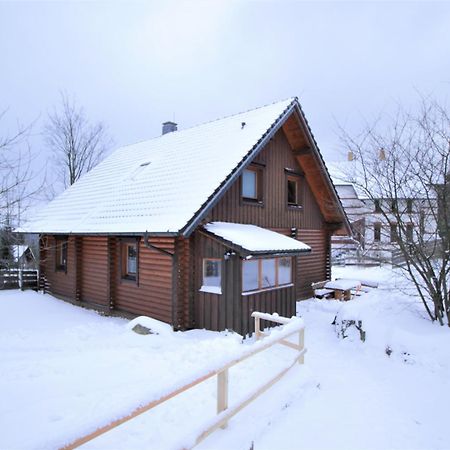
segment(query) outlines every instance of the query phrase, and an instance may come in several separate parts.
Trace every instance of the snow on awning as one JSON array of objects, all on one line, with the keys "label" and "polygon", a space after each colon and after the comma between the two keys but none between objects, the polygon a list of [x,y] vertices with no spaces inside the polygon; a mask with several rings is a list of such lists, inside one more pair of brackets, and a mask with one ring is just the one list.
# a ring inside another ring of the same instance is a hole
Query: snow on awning
[{"label": "snow on awning", "polygon": [[293,255],[311,251],[311,247],[300,241],[273,231],[253,225],[223,222],[211,222],[204,226],[206,231],[223,240],[231,247],[238,247],[238,252],[245,255],[288,254]]}]

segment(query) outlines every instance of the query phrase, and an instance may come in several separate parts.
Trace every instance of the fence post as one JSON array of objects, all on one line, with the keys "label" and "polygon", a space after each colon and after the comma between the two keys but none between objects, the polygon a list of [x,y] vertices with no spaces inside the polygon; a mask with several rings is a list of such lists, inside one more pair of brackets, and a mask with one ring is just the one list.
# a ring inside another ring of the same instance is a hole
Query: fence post
[{"label": "fence post", "polygon": [[[217,415],[228,408],[228,368],[218,373],[217,378]],[[227,421],[220,427],[224,430],[227,426]]]},{"label": "fence post", "polygon": [[255,317],[255,332],[256,340],[259,340],[261,336],[260,321],[260,317],[256,316]]},{"label": "fence post", "polygon": [[23,283],[23,270],[22,268],[18,268],[18,288],[19,286],[20,290],[24,290]]},{"label": "fence post", "polygon": [[[302,328],[299,332],[299,345],[300,349],[298,350],[303,351],[304,349],[304,328]],[[304,364],[304,354],[302,354],[299,358],[298,362],[300,363],[298,364]]]}]

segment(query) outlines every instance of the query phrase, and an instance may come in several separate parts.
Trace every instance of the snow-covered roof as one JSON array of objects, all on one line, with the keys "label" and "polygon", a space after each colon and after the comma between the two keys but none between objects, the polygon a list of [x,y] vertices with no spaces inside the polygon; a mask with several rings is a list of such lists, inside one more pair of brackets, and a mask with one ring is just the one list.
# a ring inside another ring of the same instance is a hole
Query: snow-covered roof
[{"label": "snow-covered roof", "polygon": [[299,253],[311,251],[311,247],[302,242],[292,238],[270,230],[253,225],[245,224],[222,222],[212,222],[205,225],[205,230],[242,249],[247,253],[252,255],[261,254],[266,254]]},{"label": "snow-covered roof", "polygon": [[102,162],[40,211],[24,228],[27,232],[64,233],[141,233],[147,231],[151,233],[177,233],[185,227],[211,197],[215,195],[227,179],[263,140],[276,125],[298,103],[296,98],[283,101],[187,129],[169,133],[150,140],[120,148]]}]

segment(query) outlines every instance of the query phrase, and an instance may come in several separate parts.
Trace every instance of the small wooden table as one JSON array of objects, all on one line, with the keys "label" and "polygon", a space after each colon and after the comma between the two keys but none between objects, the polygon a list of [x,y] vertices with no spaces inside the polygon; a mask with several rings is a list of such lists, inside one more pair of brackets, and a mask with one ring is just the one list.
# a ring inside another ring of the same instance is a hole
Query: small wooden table
[{"label": "small wooden table", "polygon": [[324,288],[334,290],[335,294],[335,298],[341,300],[346,300],[346,301],[351,299],[351,289],[357,289],[357,290],[361,288],[361,282],[357,280],[340,280],[330,281],[325,284]]}]

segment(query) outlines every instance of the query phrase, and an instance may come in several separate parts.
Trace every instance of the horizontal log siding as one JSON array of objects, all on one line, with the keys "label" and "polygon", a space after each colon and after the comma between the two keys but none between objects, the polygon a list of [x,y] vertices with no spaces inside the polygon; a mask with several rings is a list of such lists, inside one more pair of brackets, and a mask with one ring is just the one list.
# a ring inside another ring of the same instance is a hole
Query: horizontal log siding
[{"label": "horizontal log siding", "polygon": [[81,237],[81,257],[77,259],[80,267],[81,277],[81,301],[93,304],[98,304],[104,306],[109,306],[108,283],[108,237]]},{"label": "horizontal log siding", "polygon": [[285,167],[301,172],[299,165],[282,130],[281,129],[253,161],[266,165],[263,169],[263,205],[249,204],[242,201],[241,194],[241,183],[240,178],[232,185],[208,216],[208,220],[253,224],[268,228],[289,228],[293,227],[307,229],[320,229],[324,227],[324,220],[313,194],[304,177],[300,177],[300,193],[303,209],[288,208],[287,203],[287,180],[285,172]]},{"label": "horizontal log siding", "polygon": [[48,292],[57,296],[64,297],[73,300],[76,296],[76,266],[75,243],[75,238],[70,236],[68,240],[67,261],[67,272],[55,270],[56,264],[55,258],[56,256],[56,239],[52,236],[49,235],[44,237],[44,254],[45,260],[40,263],[46,268],[44,269],[48,288]]},{"label": "horizontal log siding", "polygon": [[311,253],[302,255],[297,258],[297,273],[296,294],[298,299],[303,299],[311,297],[313,293],[311,287],[311,283],[326,280],[329,275],[329,255],[328,251],[329,245],[329,235],[326,230],[299,230],[298,235],[298,239],[308,244],[312,249]]},{"label": "horizontal log siding", "polygon": [[[114,304],[117,309],[141,315],[146,315],[168,323],[172,323],[172,258],[169,256],[155,250],[147,248],[141,239],[139,247],[139,275],[138,283],[126,280],[122,280],[119,272],[120,262],[119,240],[117,240],[117,250],[115,254],[116,279]],[[172,253],[174,250],[175,243],[173,238],[160,237],[162,238],[151,238],[151,244]]]}]

